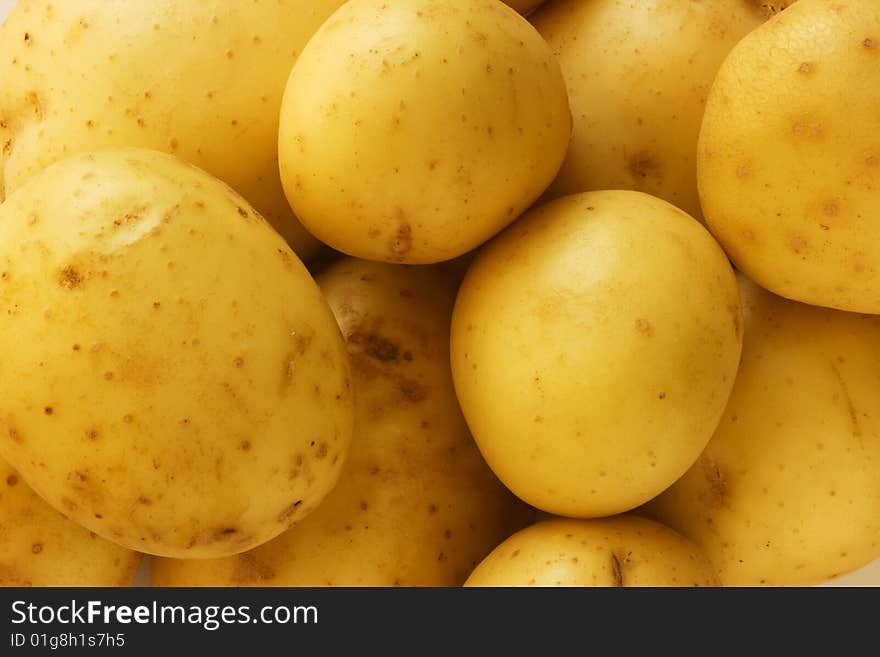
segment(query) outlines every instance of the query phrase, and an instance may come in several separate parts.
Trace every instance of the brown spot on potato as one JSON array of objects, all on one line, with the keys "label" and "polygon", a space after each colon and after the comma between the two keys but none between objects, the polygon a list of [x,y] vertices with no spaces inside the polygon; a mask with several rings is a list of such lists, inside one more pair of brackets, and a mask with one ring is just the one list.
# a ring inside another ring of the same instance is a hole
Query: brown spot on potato
[{"label": "brown spot on potato", "polygon": [[637,184],[650,178],[658,179],[662,177],[662,166],[654,154],[646,151],[640,151],[630,156],[627,160],[627,170]]},{"label": "brown spot on potato", "polygon": [[241,356],[234,358],[233,363],[236,368],[242,368],[244,365],[244,360]]},{"label": "brown spot on potato", "polygon": [[38,543],[34,543],[31,548],[31,552],[36,555],[41,553],[43,549],[43,548],[42,544]]},{"label": "brown spot on potato", "polygon": [[315,455],[315,459],[322,459],[326,458],[328,450],[326,443],[322,443],[319,447]]},{"label": "brown spot on potato", "polygon": [[863,47],[870,50],[877,50],[877,41],[873,38],[869,37],[864,39],[862,43]]},{"label": "brown spot on potato", "polygon": [[142,495],[137,498],[137,503],[143,505],[148,505],[152,504],[152,501],[147,497]]},{"label": "brown spot on potato", "polygon": [[122,418],[123,422],[128,424],[132,422],[133,421],[133,417],[131,414],[127,414]]},{"label": "brown spot on potato", "polygon": [[404,257],[412,248],[412,228],[407,222],[400,225],[391,242],[390,249],[392,253],[399,259]]},{"label": "brown spot on potato", "polygon": [[799,66],[797,70],[800,73],[805,74],[810,74],[813,70],[813,64],[810,62],[802,62]]},{"label": "brown spot on potato", "polygon": [[835,202],[828,202],[823,207],[823,214],[829,217],[836,217],[839,213],[839,205]]},{"label": "brown spot on potato", "polygon": [[832,370],[841,388],[847,407],[852,426],[852,436],[859,438],[863,435],[858,418],[858,414],[856,410],[845,381],[841,373],[836,364],[832,363]]},{"label": "brown spot on potato", "polygon": [[72,290],[80,288],[83,282],[83,278],[80,272],[73,265],[68,265],[62,269],[59,275],[58,280],[60,286],[67,289]]},{"label": "brown spot on potato", "polygon": [[789,241],[789,245],[792,251],[798,254],[803,253],[807,248],[807,242],[803,237],[799,236],[793,236]]},{"label": "brown spot on potato", "polygon": [[53,415],[54,411],[53,407],[47,405],[44,409],[44,414],[48,416]]},{"label": "brown spot on potato", "polygon": [[369,357],[382,362],[396,361],[399,360],[399,350],[396,344],[385,338],[375,333],[365,333],[357,331],[348,336],[348,342],[352,344],[363,346],[363,352]]},{"label": "brown spot on potato", "polygon": [[359,507],[362,511],[366,511],[368,509],[368,505],[367,502],[363,501],[361,501]]},{"label": "brown spot on potato", "polygon": [[277,518],[278,522],[282,523],[286,523],[289,519],[297,510],[302,504],[302,500],[300,499],[291,504],[284,509],[280,512]]},{"label": "brown spot on potato", "polygon": [[624,578],[621,564],[616,554],[612,553],[611,556],[611,570],[613,586],[618,587],[624,587]]},{"label": "brown spot on potato", "polygon": [[19,481],[18,476],[14,474],[11,474],[7,476],[6,480],[6,484],[11,487],[17,485],[18,481]]},{"label": "brown spot on potato", "polygon": [[98,439],[99,433],[97,429],[93,427],[86,430],[86,437],[90,440],[94,441]]},{"label": "brown spot on potato", "polygon": [[243,451],[249,451],[251,448],[251,443],[249,440],[245,440],[240,443],[240,449]]},{"label": "brown spot on potato", "polygon": [[635,322],[635,327],[638,332],[646,337],[650,337],[654,335],[654,329],[651,323],[647,320],[643,318],[638,318]]},{"label": "brown spot on potato", "polygon": [[417,403],[422,401],[426,398],[427,394],[424,386],[415,381],[409,380],[402,380],[399,385],[399,388],[405,400],[412,403]]},{"label": "brown spot on potato", "polygon": [[433,515],[437,513],[437,506],[434,504],[429,504],[428,509],[428,514]]},{"label": "brown spot on potato", "polygon": [[740,179],[745,179],[749,177],[751,172],[750,167],[744,164],[739,164],[736,169],[736,177]]},{"label": "brown spot on potato", "polygon": [[709,507],[717,507],[726,505],[728,490],[726,478],[719,465],[708,455],[704,454],[699,460],[700,466],[702,470],[706,486],[706,495],[700,495],[700,499]]}]

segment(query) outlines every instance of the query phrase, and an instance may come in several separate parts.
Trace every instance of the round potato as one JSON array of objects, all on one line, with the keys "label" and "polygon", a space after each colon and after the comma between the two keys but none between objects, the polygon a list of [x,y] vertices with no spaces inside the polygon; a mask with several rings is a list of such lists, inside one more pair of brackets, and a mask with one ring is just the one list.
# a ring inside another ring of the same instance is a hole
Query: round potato
[{"label": "round potato", "polygon": [[173,153],[227,182],[256,207],[304,259],[316,254],[320,244],[296,221],[284,197],[277,166],[278,113],[287,77],[296,57],[310,36],[344,0],[173,2],[166,0],[78,0],[72,3],[49,0],[20,0],[0,31],[0,192],[0,201],[40,169],[71,154],[109,147],[143,147]]},{"label": "round potato", "polygon": [[168,586],[460,586],[472,569],[495,545],[534,518],[534,512],[508,492],[487,467],[468,432],[454,395],[449,364],[449,321],[462,268],[458,264],[406,268],[345,258],[320,275],[318,281],[342,328],[350,354],[356,405],[356,432],[340,482],[316,511],[279,537],[251,552],[219,560],[157,560],[152,571],[155,584]]},{"label": "round potato", "polygon": [[281,178],[291,205],[309,230],[337,250],[367,259],[422,265],[454,258],[474,248],[508,225],[542,193],[558,171],[569,139],[571,122],[563,77],[544,40],[522,17],[498,0],[399,0],[351,0],[336,12],[308,43],[292,70],[282,103],[279,139]]},{"label": "round potato", "polygon": [[208,557],[244,551],[270,539],[309,513],[335,484],[352,432],[353,414],[347,358],[339,329],[315,282],[281,237],[240,197],[221,182],[174,157],[154,151],[125,149],[75,155],[32,177],[0,206],[0,319],[0,399],[0,452],[32,487],[55,508],[100,536],[142,552],[187,557]]},{"label": "round potato", "polygon": [[745,339],[741,366],[724,418],[701,458],[686,475],[645,508],[646,512],[701,544],[718,568],[722,583],[734,586],[814,584],[860,567],[880,555],[880,414],[877,410],[880,393],[880,319],[803,305],[777,297],[741,276],[740,282],[745,314]]},{"label": "round potato", "polygon": [[717,576],[711,563],[696,545],[667,527],[647,519],[631,516],[620,516],[612,518],[587,520],[554,519],[545,520],[520,531],[503,542],[479,564],[466,581],[466,587],[522,587],[526,586],[609,587],[681,587],[718,586]]},{"label": "round potato", "polygon": [[452,320],[451,355],[456,392],[479,448],[498,477],[519,497],[548,513],[572,517],[608,516],[634,508],[661,492],[693,465],[716,428],[733,383],[741,347],[741,312],[734,273],[723,253],[702,225],[667,202],[635,191],[607,191],[568,196],[534,209],[480,252],[462,283]]},{"label": "round potato", "polygon": [[724,0],[554,0],[529,18],[551,47],[565,75],[574,122],[572,140],[563,165],[545,198],[598,189],[636,189],[665,199],[699,219],[701,215],[696,176],[696,155],[699,130],[706,98],[713,79],[725,56],[738,40],[763,22],[770,10],[764,3]]},{"label": "round potato", "polygon": [[788,298],[812,304],[857,312],[880,313],[880,111],[880,4],[874,0],[801,0],[750,34],[730,53],[713,84],[701,130],[698,163],[699,190],[707,224],[738,268],[763,287]]},{"label": "round potato", "polygon": [[141,560],[140,554],[104,540],[66,518],[43,501],[8,464],[0,459],[0,587],[47,586],[94,587],[125,586],[131,582]]}]

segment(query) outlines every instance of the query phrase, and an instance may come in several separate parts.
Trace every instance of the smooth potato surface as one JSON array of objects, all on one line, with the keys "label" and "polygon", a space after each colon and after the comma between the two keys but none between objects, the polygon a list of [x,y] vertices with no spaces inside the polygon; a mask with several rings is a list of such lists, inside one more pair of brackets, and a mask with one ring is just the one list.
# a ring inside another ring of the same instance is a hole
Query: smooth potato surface
[{"label": "smooth potato surface", "polygon": [[277,165],[278,114],[289,69],[310,36],[344,0],[225,0],[221,2],[157,0],[78,0],[69,3],[50,0],[20,0],[0,31],[0,170],[0,200],[48,165],[74,153],[110,147],[143,147],[174,153],[225,181],[256,207],[305,259],[315,254],[320,245],[295,219],[284,197]]},{"label": "smooth potato surface", "polygon": [[478,253],[466,276],[457,299],[452,324],[451,354],[455,387],[467,421],[485,458],[502,481],[524,500],[549,513],[573,517],[607,516],[627,511],[659,494],[694,463],[716,428],[734,380],[741,346],[741,312],[734,274],[720,247],[697,221],[665,201],[634,191],[605,191],[565,197],[534,209]]},{"label": "smooth potato surface", "polygon": [[448,328],[455,292],[462,273],[460,264],[425,267],[398,267],[346,258],[319,275],[319,283],[341,325],[351,357],[356,408],[356,431],[349,458],[337,486],[317,510],[283,535],[251,552],[219,560],[160,560],[154,564],[154,583],[159,585],[230,586],[460,586],[474,565],[502,540],[532,519],[535,512],[515,498],[488,469],[470,436],[455,397],[449,366]]},{"label": "smooth potato surface", "polygon": [[742,40],[724,62],[713,85],[701,130],[698,160],[699,190],[707,224],[738,268],[763,287],[785,297],[807,303],[856,312],[880,313],[880,111],[880,5],[874,0],[800,0]]},{"label": "smooth potato surface", "polygon": [[290,204],[309,230],[336,250],[366,259],[411,264],[423,264],[452,259],[476,247],[508,225],[541,194],[557,172],[569,139],[571,122],[563,77],[545,42],[528,22],[498,0],[399,0],[352,0],[339,9],[318,31],[292,69],[282,104],[279,138],[280,173]]},{"label": "smooth potato surface", "polygon": [[32,177],[0,206],[0,345],[0,452],[41,496],[66,515],[102,537],[144,552],[192,558],[238,553],[270,539],[310,512],[335,484],[350,438],[353,419],[346,354],[339,330],[315,282],[285,242],[248,203],[221,182],[174,157],[154,151],[125,149],[75,155]]},{"label": "smooth potato surface", "polygon": [[722,584],[737,586],[807,586],[853,570],[880,556],[880,416],[876,410],[880,392],[880,319],[799,304],[777,297],[741,276],[740,283],[745,312],[745,340],[741,367],[727,409],[716,433],[693,468],[645,509],[649,514],[699,543],[718,567]]},{"label": "smooth potato surface", "polygon": [[609,587],[679,587],[718,586],[717,576],[711,563],[696,545],[667,527],[647,519],[631,516],[619,516],[614,518],[586,520],[549,519],[520,531],[506,540],[481,562],[465,582],[467,587],[522,587],[526,586]]}]

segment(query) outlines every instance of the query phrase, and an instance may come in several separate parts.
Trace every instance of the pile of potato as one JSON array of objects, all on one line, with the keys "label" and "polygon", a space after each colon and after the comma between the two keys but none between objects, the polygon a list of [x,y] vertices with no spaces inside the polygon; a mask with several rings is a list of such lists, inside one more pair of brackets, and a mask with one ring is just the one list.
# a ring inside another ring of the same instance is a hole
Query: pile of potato
[{"label": "pile of potato", "polygon": [[156,586],[780,586],[817,584],[880,558],[880,246],[880,4],[875,0],[547,0],[292,0],[285,2],[146,0],[19,0],[0,29],[0,556],[0,585],[126,586],[147,554]]}]

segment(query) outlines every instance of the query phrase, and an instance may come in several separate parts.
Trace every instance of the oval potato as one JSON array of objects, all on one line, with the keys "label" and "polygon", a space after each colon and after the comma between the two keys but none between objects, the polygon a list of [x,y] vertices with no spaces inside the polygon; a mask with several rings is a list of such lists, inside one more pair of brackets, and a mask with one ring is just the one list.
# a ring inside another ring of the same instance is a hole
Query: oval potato
[{"label": "oval potato", "polygon": [[564,81],[546,43],[528,22],[498,0],[399,0],[352,0],[339,9],[311,39],[291,71],[281,108],[279,147],[281,178],[291,206],[312,234],[339,251],[367,259],[422,265],[451,259],[473,249],[507,226],[542,193],[558,171],[569,139],[571,122]]},{"label": "oval potato", "polygon": [[344,259],[321,274],[318,281],[342,328],[351,358],[356,405],[356,431],[347,463],[337,486],[318,508],[286,533],[255,550],[221,560],[156,560],[153,570],[154,584],[169,586],[460,586],[474,565],[501,540],[533,519],[535,513],[506,490],[482,460],[458,408],[449,372],[448,329],[456,288],[462,272],[460,264],[415,268]]},{"label": "oval potato", "polygon": [[520,531],[495,548],[474,570],[464,585],[468,587],[522,587],[526,586],[609,587],[683,587],[719,586],[713,565],[696,545],[667,527],[647,519],[634,516],[618,516],[612,518],[585,520],[553,519],[545,520]]},{"label": "oval potato", "polygon": [[709,97],[700,136],[698,162],[699,190],[707,224],[738,268],[767,290],[797,301],[855,312],[880,313],[880,111],[880,5],[874,0],[800,0],[749,35],[734,48],[719,71]]},{"label": "oval potato", "polygon": [[574,517],[608,516],[630,510],[660,493],[687,470],[699,456],[716,427],[733,384],[741,346],[741,312],[733,270],[716,242],[696,220],[661,199],[631,191],[607,191],[568,196],[534,209],[478,253],[459,291],[452,322],[451,357],[456,391],[474,438],[491,468],[511,490],[532,505],[553,514]]},{"label": "oval potato", "polygon": [[244,551],[274,537],[313,509],[335,484],[351,436],[353,415],[347,359],[339,330],[315,282],[281,237],[239,196],[221,182],[174,157],[154,151],[123,149],[75,155],[32,177],[0,206],[0,332],[5,337],[0,343],[0,452],[32,487],[55,508],[98,535],[141,552],[190,557],[207,557]]}]

